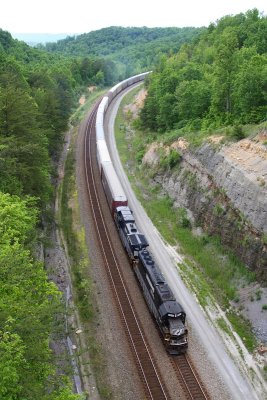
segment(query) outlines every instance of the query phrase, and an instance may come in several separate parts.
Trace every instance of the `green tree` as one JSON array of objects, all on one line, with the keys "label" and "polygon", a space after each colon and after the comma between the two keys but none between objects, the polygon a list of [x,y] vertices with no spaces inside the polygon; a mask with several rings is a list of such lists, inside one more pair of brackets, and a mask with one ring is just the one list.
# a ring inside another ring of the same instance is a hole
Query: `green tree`
[{"label": "green tree", "polygon": [[235,29],[229,27],[225,29],[218,39],[218,48],[217,53],[214,64],[214,74],[212,98],[212,110],[214,114],[227,113],[232,113],[232,100],[233,86],[234,74],[236,66],[235,62],[236,58],[235,58],[238,47],[238,42],[237,35]]},{"label": "green tree", "polygon": [[258,55],[254,53],[253,48],[250,52],[251,58],[247,57],[248,50],[244,49],[243,53],[245,53],[243,62],[235,79],[233,97],[234,111],[237,117],[239,116],[241,122],[246,123],[255,123],[263,121],[266,119],[267,105],[267,59],[265,55]]},{"label": "green tree", "polygon": [[47,148],[48,144],[44,132],[40,129],[38,120],[39,114],[37,105],[30,95],[28,86],[25,80],[22,79],[19,73],[14,72],[16,68],[13,63],[7,62],[7,70],[4,69],[0,70],[0,79],[1,101],[0,118],[1,122],[0,129],[0,144],[5,151],[6,156],[14,162],[16,162],[16,177],[21,184],[23,193],[34,195],[41,198],[44,203],[48,198],[50,188],[49,177],[49,161]]},{"label": "green tree", "polygon": [[24,357],[24,346],[18,334],[13,332],[13,326],[14,321],[12,319],[8,319],[0,332],[0,398],[4,400],[15,400],[19,399],[19,395],[22,389],[21,382],[21,371],[25,368],[26,364]]}]

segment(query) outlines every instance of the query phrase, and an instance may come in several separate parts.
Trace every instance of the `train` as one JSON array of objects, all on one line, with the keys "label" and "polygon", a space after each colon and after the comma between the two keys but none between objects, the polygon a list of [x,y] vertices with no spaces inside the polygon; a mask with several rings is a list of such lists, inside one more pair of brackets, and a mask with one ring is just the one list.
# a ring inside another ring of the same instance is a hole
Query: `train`
[{"label": "train", "polygon": [[111,213],[118,231],[119,236],[131,263],[136,277],[140,285],[147,304],[150,311],[157,323],[166,349],[169,354],[178,355],[186,352],[188,347],[187,330],[185,323],[186,319],[186,314],[183,308],[177,301],[153,256],[149,250],[149,242],[143,233],[139,231],[134,216],[133,211],[129,208],[127,197],[123,189],[113,165],[105,139],[104,124],[105,114],[113,99],[122,91],[133,84],[144,81],[150,72],[146,72],[127,79],[119,83],[109,90],[100,103],[97,110],[95,126],[97,159],[101,181]]}]

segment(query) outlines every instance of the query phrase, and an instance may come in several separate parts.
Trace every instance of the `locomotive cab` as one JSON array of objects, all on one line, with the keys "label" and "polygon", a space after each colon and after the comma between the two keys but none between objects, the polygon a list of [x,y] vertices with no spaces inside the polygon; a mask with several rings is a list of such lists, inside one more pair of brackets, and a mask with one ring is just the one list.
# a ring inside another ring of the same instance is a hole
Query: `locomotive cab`
[{"label": "locomotive cab", "polygon": [[187,335],[188,332],[185,326],[185,321],[186,315],[182,307],[176,300],[166,302],[161,305],[159,311],[161,315],[162,321],[165,326],[164,333],[165,346],[166,346],[168,352],[175,355],[180,354],[185,352],[188,346]]}]

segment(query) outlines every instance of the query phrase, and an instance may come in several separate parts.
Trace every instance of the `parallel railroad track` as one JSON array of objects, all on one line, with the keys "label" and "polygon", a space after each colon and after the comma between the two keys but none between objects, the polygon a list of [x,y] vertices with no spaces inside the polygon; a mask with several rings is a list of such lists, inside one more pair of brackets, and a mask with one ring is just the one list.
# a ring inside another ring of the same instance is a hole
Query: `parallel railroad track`
[{"label": "parallel railroad track", "polygon": [[85,151],[84,157],[85,163],[85,170],[88,194],[90,202],[98,238],[107,272],[121,317],[136,361],[141,379],[143,383],[147,399],[160,400],[168,400],[170,397],[159,373],[157,367],[145,338],[121,274],[119,264],[110,240],[104,218],[102,214],[100,203],[98,196],[96,182],[94,176],[94,165],[96,161],[95,148],[95,131],[94,124],[97,107],[96,105],[89,118],[87,124],[84,147]]},{"label": "parallel railroad track", "polygon": [[186,399],[193,400],[209,400],[210,398],[206,392],[194,368],[191,364],[189,359],[187,355],[184,354],[171,359],[171,362],[178,378],[181,384],[184,389],[184,394],[185,392]]}]

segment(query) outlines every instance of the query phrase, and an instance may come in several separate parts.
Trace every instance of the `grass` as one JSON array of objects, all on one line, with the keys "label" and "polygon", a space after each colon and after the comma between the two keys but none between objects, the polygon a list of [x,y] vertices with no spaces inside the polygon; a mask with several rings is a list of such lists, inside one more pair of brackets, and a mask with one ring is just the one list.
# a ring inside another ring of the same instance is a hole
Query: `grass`
[{"label": "grass", "polygon": [[249,321],[241,316],[237,316],[236,313],[232,312],[227,312],[227,317],[236,332],[240,337],[244,343],[244,344],[249,352],[253,352],[257,344],[255,337],[252,333],[252,327]]},{"label": "grass", "polygon": [[108,90],[106,89],[98,89],[91,93],[88,92],[86,96],[87,96],[86,102],[82,105],[80,105],[76,111],[73,114],[70,119],[70,124],[74,126],[78,125],[85,117],[85,116],[88,112],[92,106],[100,96],[101,96]]},{"label": "grass", "polygon": [[228,336],[232,336],[232,333],[229,327],[224,318],[221,317],[216,320],[216,322],[220,329],[227,333]]},{"label": "grass", "polygon": [[[225,250],[221,244],[219,238],[205,235],[196,238],[190,228],[190,223],[185,224],[186,218],[183,209],[173,208],[173,202],[162,190],[160,186],[151,186],[150,177],[155,175],[155,171],[146,168],[137,163],[141,152],[145,149],[147,143],[155,139],[155,134],[150,140],[145,133],[132,129],[129,120],[123,116],[123,107],[131,102],[138,89],[133,93],[129,93],[124,99],[119,110],[115,125],[115,132],[118,150],[129,179],[136,194],[150,218],[166,241],[173,246],[177,246],[186,257],[186,261],[179,267],[181,275],[186,282],[197,295],[199,302],[204,306],[210,304],[214,297],[224,310],[229,307],[229,300],[238,300],[238,285],[241,280],[249,283],[255,280],[255,275],[249,271],[229,250]],[[230,316],[232,327],[244,339],[248,349],[252,351],[255,341],[251,328],[247,322],[243,326],[244,320],[232,312]],[[186,135],[181,135],[181,131],[170,132],[160,138],[164,144],[169,144],[180,136],[184,136],[194,145],[199,145],[201,141],[208,134],[204,132],[197,139],[194,132],[187,132]],[[126,133],[131,132],[130,138]]]}]

